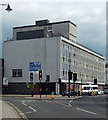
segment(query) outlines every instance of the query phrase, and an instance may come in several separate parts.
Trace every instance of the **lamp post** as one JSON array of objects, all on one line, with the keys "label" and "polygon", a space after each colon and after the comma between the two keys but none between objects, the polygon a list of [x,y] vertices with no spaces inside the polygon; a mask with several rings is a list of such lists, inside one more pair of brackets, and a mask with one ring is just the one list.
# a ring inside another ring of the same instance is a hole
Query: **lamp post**
[{"label": "lamp post", "polygon": [[108,70],[107,72],[108,67],[108,63],[105,64],[106,72],[106,87],[108,87],[107,75]]},{"label": "lamp post", "polygon": [[0,4],[2,6],[7,6],[7,8],[5,10],[9,12],[13,10],[12,9],[9,4]]},{"label": "lamp post", "polygon": [[68,93],[69,91],[69,96],[68,96],[70,99],[70,87],[71,83],[70,85],[70,80],[72,80],[72,73],[70,69],[70,65],[71,61],[70,56],[70,52],[69,55],[69,69],[68,73],[69,85],[69,89]]},{"label": "lamp post", "polygon": [[[8,13],[13,10],[12,9],[9,4],[0,4],[0,6],[7,6],[7,8],[5,10],[8,11]],[[2,90],[3,90],[3,78],[2,78]],[[0,21],[1,22],[1,21]],[[1,30],[2,31],[2,30]],[[1,33],[2,33],[2,32]],[[3,54],[3,53],[2,53]],[[4,74],[4,73],[3,74]],[[3,75],[4,76],[4,75]]]}]

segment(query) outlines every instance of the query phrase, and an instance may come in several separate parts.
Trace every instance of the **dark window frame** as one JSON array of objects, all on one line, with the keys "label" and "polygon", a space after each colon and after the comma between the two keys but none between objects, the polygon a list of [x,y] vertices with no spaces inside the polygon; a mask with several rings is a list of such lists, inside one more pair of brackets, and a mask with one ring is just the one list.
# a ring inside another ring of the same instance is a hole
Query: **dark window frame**
[{"label": "dark window frame", "polygon": [[12,77],[22,77],[22,69],[12,69]]}]

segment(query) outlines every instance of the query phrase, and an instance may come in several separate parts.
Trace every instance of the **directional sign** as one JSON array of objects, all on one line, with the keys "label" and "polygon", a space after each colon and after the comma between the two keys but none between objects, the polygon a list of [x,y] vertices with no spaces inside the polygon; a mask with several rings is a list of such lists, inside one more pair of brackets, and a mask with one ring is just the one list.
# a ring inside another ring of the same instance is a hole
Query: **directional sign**
[{"label": "directional sign", "polygon": [[41,63],[39,62],[30,62],[29,65],[29,71],[37,71],[41,70]]}]

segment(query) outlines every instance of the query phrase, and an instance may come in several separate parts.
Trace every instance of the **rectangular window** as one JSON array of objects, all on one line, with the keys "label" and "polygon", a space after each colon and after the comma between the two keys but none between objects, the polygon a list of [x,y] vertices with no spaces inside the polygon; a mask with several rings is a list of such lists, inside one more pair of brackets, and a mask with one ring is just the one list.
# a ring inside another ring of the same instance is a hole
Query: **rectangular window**
[{"label": "rectangular window", "polygon": [[63,77],[64,75],[64,68],[63,70]]},{"label": "rectangular window", "polygon": [[63,63],[65,60],[64,55],[63,57]]},{"label": "rectangular window", "polygon": [[12,69],[12,77],[22,77],[22,69]]}]

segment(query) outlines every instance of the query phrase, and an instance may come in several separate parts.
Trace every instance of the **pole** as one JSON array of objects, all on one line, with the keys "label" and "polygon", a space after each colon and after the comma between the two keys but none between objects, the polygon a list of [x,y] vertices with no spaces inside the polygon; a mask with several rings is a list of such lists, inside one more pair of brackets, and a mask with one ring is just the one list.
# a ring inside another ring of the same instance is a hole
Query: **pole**
[{"label": "pole", "polygon": [[106,87],[108,87],[107,78],[107,74],[108,64],[107,62],[105,66],[106,70]]},{"label": "pole", "polygon": [[69,96],[68,96],[70,99],[70,73],[71,75],[70,70],[70,52],[69,55],[69,71],[68,75],[69,83]]},{"label": "pole", "polygon": [[74,83],[74,98],[75,96],[75,81]]},{"label": "pole", "polygon": [[82,77],[81,79],[81,96],[82,94]]},{"label": "pole", "polygon": [[47,96],[47,79],[46,81],[46,98]]},{"label": "pole", "polygon": [[68,96],[70,99],[70,69],[69,72],[69,96]]},{"label": "pole", "polygon": [[40,81],[40,99],[41,97],[41,79]]}]

